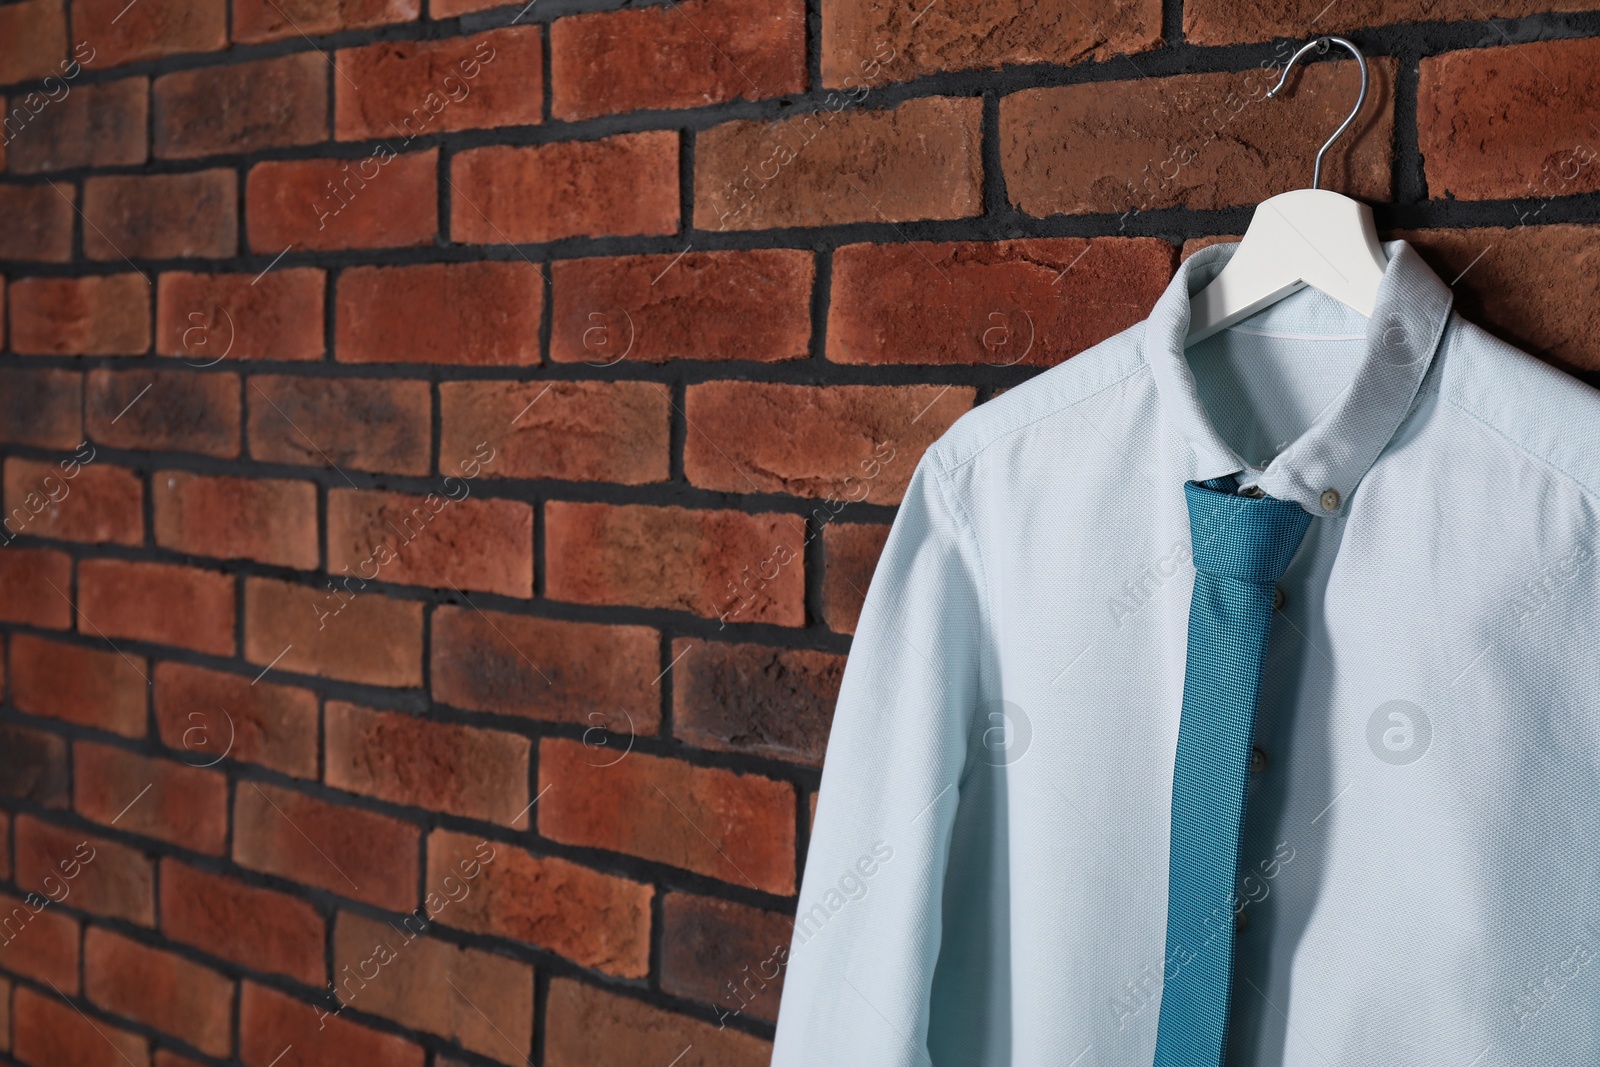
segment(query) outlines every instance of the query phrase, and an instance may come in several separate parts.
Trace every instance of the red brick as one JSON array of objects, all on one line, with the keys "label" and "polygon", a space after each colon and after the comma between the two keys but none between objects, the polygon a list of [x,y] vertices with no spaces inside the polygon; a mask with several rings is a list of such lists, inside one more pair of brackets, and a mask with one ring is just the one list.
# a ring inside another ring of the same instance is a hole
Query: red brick
[{"label": "red brick", "polygon": [[179,1055],[168,1050],[161,1049],[156,1051],[153,1062],[154,1067],[207,1067],[198,1061]]},{"label": "red brick", "polygon": [[496,146],[468,149],[452,157],[452,240],[469,243],[545,242],[576,236],[671,234],[679,229],[678,155],[679,135],[676,130],[652,130],[587,141],[558,142],[524,147]]},{"label": "red brick", "polygon": [[637,753],[606,766],[596,766],[592,751],[581,742],[548,737],[541,742],[539,756],[540,791],[549,788],[537,806],[539,831],[552,840],[629,854],[770,893],[786,895],[794,893],[794,789],[789,783]]},{"label": "red brick", "polygon": [[340,77],[335,79],[336,110],[335,129],[338,139],[411,138],[464,129],[536,124],[542,120],[542,66],[540,29],[536,26],[522,24],[471,36],[427,41],[390,41],[361,48],[341,49],[336,57]]},{"label": "red brick", "polygon": [[632,485],[667,481],[669,474],[671,399],[666,387],[653,381],[537,381],[518,383],[495,381],[461,381],[440,384],[442,451],[443,456],[479,455],[486,444],[494,459],[482,466],[485,477],[602,481]]},{"label": "red brick", "polygon": [[730,492],[771,492],[829,499],[828,514],[856,501],[898,504],[923,451],[975,403],[974,388],[942,386],[810,386],[760,382],[714,381],[688,386],[685,409],[689,427],[684,454],[685,474],[693,485]]},{"label": "red brick", "polygon": [[[1310,64],[1297,73],[1293,93],[1273,98],[1264,96],[1277,80],[1260,70],[1195,74],[1026,89],[1000,100],[1001,159],[1009,202],[1029,215],[1131,212],[1180,206],[1198,211],[1256,204],[1275,193],[1309,187],[1315,146],[1307,151],[1307,130],[1335,129],[1347,116],[1357,75],[1352,64],[1341,61]],[[1325,157],[1321,186],[1367,201],[1387,201],[1392,194],[1393,86],[1398,63],[1390,57],[1375,57],[1368,62],[1371,79],[1367,101],[1350,132]]]},{"label": "red brick", "polygon": [[23,369],[7,368],[0,371],[0,440],[13,444],[25,444],[43,448],[72,449],[84,440],[81,414],[82,396],[82,376],[80,372],[60,369]]},{"label": "red brick", "polygon": [[673,646],[674,733],[681,741],[704,748],[735,752],[821,767],[846,657],[819,651],[707,642],[694,639],[678,639]]},{"label": "red brick", "polygon": [[623,734],[656,735],[659,723],[659,690],[652,682],[660,672],[658,632],[643,626],[611,626],[498,613],[441,605],[432,614],[432,695],[435,700],[461,708],[556,722],[581,723]]},{"label": "red brick", "polygon": [[231,877],[206,872],[169,858],[161,863],[160,929],[168,938],[253,969],[281,974],[318,988],[327,981],[324,958],[325,928],[321,916],[312,905],[281,892],[246,885]]},{"label": "red brick", "polygon": [[496,730],[432,721],[415,714],[377,711],[342,702],[329,702],[326,707],[327,785],[396,803],[524,829],[527,823],[530,742],[526,738]]},{"label": "red brick", "polygon": [[552,600],[683,610],[708,618],[724,616],[738,621],[800,626],[805,623],[803,550],[805,535],[801,520],[796,516],[634,505],[619,506],[550,500],[546,505],[546,593]]},{"label": "red brick", "polygon": [[178,646],[219,655],[234,654],[235,578],[222,573],[173,564],[90,558],[79,563],[79,609],[98,634],[113,640],[120,638]]},{"label": "red brick", "polygon": [[568,16],[551,24],[552,113],[558,119],[577,120],[643,108],[676,109],[721,103],[740,98],[760,99],[803,92],[806,86],[805,59],[806,8],[801,0],[787,0],[754,8],[728,0],[688,0],[684,4]]},{"label": "red brick", "polygon": [[154,155],[159,158],[192,158],[214,154],[251,152],[270,147],[308,144],[326,140],[328,105],[328,69],[326,57],[313,50],[254,62],[181,71],[157,78],[152,87],[152,138]]},{"label": "red brick", "polygon": [[[100,463],[89,465],[72,460],[49,462],[12,458],[5,461],[4,474],[5,517],[3,526],[9,538],[21,535],[82,542],[137,544],[142,541],[142,482],[134,472]],[[74,456],[93,457],[93,449],[79,450]]]},{"label": "red brick", "polygon": [[233,860],[245,868],[276,875],[394,911],[407,911],[416,905],[417,892],[419,832],[415,827],[383,815],[324,802],[287,789],[245,781],[235,789]]},{"label": "red brick", "polygon": [[53,905],[71,899],[72,882],[56,875],[49,879],[49,895],[29,893],[26,899],[0,894],[0,967],[11,973],[55,986],[63,993],[77,994],[78,988],[80,924]]},{"label": "red brick", "polygon": [[247,385],[251,456],[268,462],[421,475],[429,472],[431,439],[431,400],[425,381],[259,375],[251,377]]},{"label": "red brick", "polygon": [[101,1020],[92,1021],[72,1005],[51,993],[41,993],[19,985],[14,993],[12,1053],[23,1063],[41,1067],[68,1065],[72,1067],[149,1067],[148,1040]]},{"label": "red brick", "polygon": [[627,1067],[671,1060],[692,1047],[692,1057],[683,1059],[684,1067],[714,1064],[718,1067],[765,1067],[771,1060],[772,1044],[740,1031],[663,1010],[568,978],[551,980],[546,1008],[547,1030],[544,1041],[544,1067]]},{"label": "red brick", "polygon": [[421,602],[393,600],[371,590],[363,591],[360,577],[342,576],[321,588],[261,578],[247,579],[245,607],[245,659],[261,665],[274,664],[277,669],[323,676],[372,685],[411,686],[421,685]]},{"label": "red brick", "polygon": [[247,238],[251,251],[275,255],[292,245],[301,250],[393,247],[432,244],[437,232],[437,149],[401,154],[382,143],[373,153],[358,159],[319,159],[260,163],[249,171],[246,189]]},{"label": "red brick", "polygon": [[843,246],[835,252],[827,330],[829,361],[856,364],[976,364],[1051,367],[1144,319],[1165,287],[1174,269],[1173,245],[1155,238],[1032,238],[1012,241]]},{"label": "red brick", "polygon": [[822,613],[830,630],[854,635],[867,589],[890,530],[890,526],[844,523],[831,523],[823,530],[825,558]]},{"label": "red brick", "polygon": [[111,447],[133,450],[186,451],[222,458],[235,458],[239,455],[240,427],[239,377],[231,373],[205,373],[189,369],[159,370],[142,369],[135,371],[94,370],[87,376],[84,405],[88,436]]},{"label": "red brick", "polygon": [[83,213],[88,222],[83,233],[83,249],[88,259],[123,261],[129,258],[228,257],[238,252],[236,175],[231,169],[215,169],[193,173],[122,175],[88,178],[84,186]]},{"label": "red brick", "polygon": [[[1401,22],[1434,21],[1475,21],[1521,17],[1544,12],[1581,10],[1573,0],[1496,0],[1487,4],[1477,0],[1356,0],[1331,6],[1312,0],[1274,0],[1268,3],[1247,3],[1240,0],[1192,0],[1184,5],[1184,39],[1190,43],[1210,45],[1270,40],[1279,37],[1303,38],[1314,29],[1319,33],[1335,33]],[[1300,41],[1289,42],[1281,59],[1286,59]]]},{"label": "red brick", "polygon": [[275,269],[261,275],[163,272],[157,282],[156,353],[180,357],[195,367],[208,367],[223,359],[291,361],[319,360],[324,353],[324,271],[314,268]]},{"label": "red brick", "polygon": [[811,335],[810,306],[815,269],[811,253],[793,249],[757,249],[745,251],[690,252],[678,257],[669,254],[566,260],[553,262],[551,360],[608,366],[626,361],[659,363],[673,358],[767,361],[802,359],[808,355]]},{"label": "red brick", "polygon": [[0,6],[0,85],[39,79],[57,72],[67,59],[67,37],[64,0],[26,0],[15,4]]},{"label": "red brick", "polygon": [[244,558],[304,570],[314,569],[319,561],[316,485],[309,481],[201,475],[182,470],[156,471],[152,477],[154,537],[158,545],[184,553],[228,559]]},{"label": "red brick", "polygon": [[501,842],[490,846],[471,836],[437,829],[428,838],[427,885],[441,888],[451,876],[470,886],[466,896],[441,910],[438,921],[452,927],[538,946],[582,965],[622,978],[644,978],[649,969],[651,886],[594,870],[554,857],[537,856]]},{"label": "red brick", "polygon": [[19,710],[135,738],[146,734],[146,696],[148,665],[142,657],[57,642],[18,633],[10,637],[11,699]]},{"label": "red brick", "polygon": [[[68,753],[67,742],[57,733],[14,725],[0,725],[0,797],[25,800],[46,808],[65,808],[70,803]],[[10,824],[7,818],[4,854],[4,877],[10,877]]]},{"label": "red brick", "polygon": [[127,273],[76,278],[24,278],[11,283],[8,294],[11,313],[10,336],[12,352],[25,355],[141,355],[150,349],[149,284],[139,274]]},{"label": "red brick", "polygon": [[[60,87],[47,81],[42,91],[11,97],[9,118],[17,121],[6,128],[9,171],[16,173],[39,173],[94,166],[142,165],[147,160],[148,80],[141,77],[96,84],[73,84],[60,96]],[[26,119],[18,118],[18,108]]]},{"label": "red brick", "polygon": [[719,1022],[741,1014],[754,1019],[776,1021],[794,920],[789,916],[716,899],[675,892],[663,898],[662,987],[667,992],[713,1004]]},{"label": "red brick", "polygon": [[910,100],[892,109],[851,110],[823,107],[789,120],[729,122],[696,135],[694,224],[700,229],[741,230],[867,222],[896,222],[973,217],[982,213],[981,100],[929,97]]},{"label": "red brick", "polygon": [[336,356],[341,362],[364,363],[401,362],[475,366],[535,364],[539,362],[539,330],[542,313],[543,285],[538,267],[521,260],[393,267],[354,267],[340,273],[337,292]]},{"label": "red brick", "polygon": [[316,35],[414,20],[418,18],[421,6],[420,0],[233,0],[233,35],[236,42],[258,42],[283,38],[301,39],[303,35]]},{"label": "red brick", "polygon": [[294,1045],[294,1067],[348,1067],[371,1064],[386,1067],[423,1067],[424,1049],[397,1036],[380,1033],[333,1014],[338,1006],[320,997],[318,1008],[267,988],[245,980],[240,1003],[240,1060],[248,1067],[271,1067],[287,1046]]},{"label": "red brick", "polygon": [[227,781],[223,773],[204,770],[166,759],[150,758],[115,747],[80,740],[74,746],[75,810],[89,820],[208,854],[223,855],[227,830]]},{"label": "red brick", "polygon": [[[530,1062],[534,1006],[533,967],[480,949],[460,948],[345,911],[338,916],[334,936],[334,967],[342,1003],[460,1043],[462,1047],[504,1062]],[[362,976],[375,959],[383,965],[378,977],[366,982]]]},{"label": "red brick", "polygon": [[524,598],[533,596],[533,515],[531,506],[517,501],[469,499],[469,484],[457,481],[445,496],[434,492],[422,497],[376,491],[330,490],[328,498],[328,570],[384,582],[483,591]]},{"label": "red brick", "polygon": [[84,66],[96,69],[175,54],[212,51],[227,47],[225,6],[213,0],[164,0],[160,3],[127,5],[126,0],[71,0],[73,35],[94,45],[94,58],[84,60]]},{"label": "red brick", "polygon": [[9,221],[0,231],[0,259],[66,262],[72,258],[72,230],[74,222],[75,189],[70,185],[37,184],[33,185],[0,184],[0,212]]},{"label": "red brick", "polygon": [[154,707],[160,737],[169,748],[183,750],[185,761],[198,766],[211,766],[226,753],[230,758],[259,765],[299,778],[316,778],[318,771],[318,704],[312,691],[253,680],[253,675],[230,674],[162,661],[154,670]]},{"label": "red brick", "polygon": [[91,927],[84,940],[85,989],[88,999],[103,1010],[171,1033],[211,1056],[227,1057],[232,1051],[233,983],[222,974],[173,954],[99,927]]},{"label": "red brick", "polygon": [[44,823],[29,816],[19,815],[15,824],[16,882],[20,889],[44,894],[58,880],[70,878],[72,908],[145,926],[154,925],[154,869],[151,859],[131,847],[73,829]]}]

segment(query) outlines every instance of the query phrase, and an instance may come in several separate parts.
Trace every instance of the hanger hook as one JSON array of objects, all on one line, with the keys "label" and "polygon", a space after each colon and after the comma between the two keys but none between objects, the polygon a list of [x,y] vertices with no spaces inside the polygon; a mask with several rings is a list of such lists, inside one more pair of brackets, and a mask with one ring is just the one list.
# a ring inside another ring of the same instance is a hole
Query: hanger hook
[{"label": "hanger hook", "polygon": [[1326,53],[1330,44],[1337,44],[1349,50],[1357,60],[1361,76],[1360,93],[1352,111],[1322,146],[1316,155],[1312,188],[1319,188],[1323,157],[1329,149],[1353,122],[1365,102],[1368,89],[1368,68],[1363,54],[1351,41],[1339,36],[1323,36],[1315,39],[1300,48],[1287,63],[1277,85],[1265,94],[1272,98],[1283,88],[1295,64],[1314,48],[1321,54]]}]

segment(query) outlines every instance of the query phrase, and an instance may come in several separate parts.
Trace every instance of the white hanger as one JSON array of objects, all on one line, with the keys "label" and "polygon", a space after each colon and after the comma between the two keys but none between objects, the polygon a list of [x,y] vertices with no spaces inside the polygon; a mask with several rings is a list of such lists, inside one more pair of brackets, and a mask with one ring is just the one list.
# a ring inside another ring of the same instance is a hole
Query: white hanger
[{"label": "white hanger", "polygon": [[1323,156],[1359,113],[1367,95],[1368,73],[1364,57],[1354,44],[1339,36],[1324,36],[1304,45],[1289,61],[1278,84],[1266,94],[1270,98],[1283,88],[1295,63],[1313,48],[1325,53],[1330,43],[1340,44],[1355,55],[1361,74],[1361,90],[1355,108],[1317,153],[1312,187],[1275,195],[1259,204],[1242,240],[1223,270],[1190,300],[1190,324],[1184,345],[1190,345],[1234,324],[1309,284],[1370,319],[1388,260],[1377,235],[1370,207],[1347,196],[1319,188]]}]

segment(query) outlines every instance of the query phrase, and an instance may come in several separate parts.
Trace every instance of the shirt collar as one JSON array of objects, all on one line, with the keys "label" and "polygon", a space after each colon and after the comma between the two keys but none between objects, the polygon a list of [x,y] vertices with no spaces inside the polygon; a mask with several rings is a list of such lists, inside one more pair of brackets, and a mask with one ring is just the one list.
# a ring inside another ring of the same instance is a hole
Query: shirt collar
[{"label": "shirt collar", "polygon": [[1196,251],[1182,263],[1145,322],[1145,350],[1168,422],[1183,436],[1194,459],[1188,477],[1200,480],[1238,473],[1241,488],[1256,487],[1271,496],[1295,502],[1316,517],[1342,516],[1357,484],[1393,436],[1412,405],[1451,312],[1453,294],[1405,240],[1383,242],[1388,259],[1371,319],[1367,320],[1365,350],[1349,387],[1304,433],[1279,453],[1263,471],[1249,466],[1217,433],[1201,402],[1182,344],[1190,322],[1189,298],[1219,273],[1240,245],[1237,241],[1215,244]]}]

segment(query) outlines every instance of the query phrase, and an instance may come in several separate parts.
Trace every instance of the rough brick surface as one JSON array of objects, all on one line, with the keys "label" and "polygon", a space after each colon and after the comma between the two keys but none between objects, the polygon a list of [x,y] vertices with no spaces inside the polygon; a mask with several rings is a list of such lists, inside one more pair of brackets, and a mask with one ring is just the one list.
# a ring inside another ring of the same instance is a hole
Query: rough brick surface
[{"label": "rough brick surface", "polygon": [[131,1032],[102,1021],[95,1022],[54,994],[19,986],[15,991],[12,1012],[13,1035],[11,1049],[19,1060],[29,1065],[68,1064],[80,1067],[149,1067],[148,1040]]},{"label": "rough brick surface", "polygon": [[151,759],[118,747],[82,741],[74,745],[74,806],[80,816],[125,832],[160,839],[203,854],[222,855],[227,831],[227,783],[224,774],[168,759]]},{"label": "rough brick surface", "polygon": [[402,153],[382,144],[370,154],[354,159],[318,159],[261,163],[250,170],[246,185],[246,226],[250,250],[275,255],[291,246],[309,249],[371,248],[413,246],[431,243],[437,231],[436,191],[437,149]]},{"label": "rough brick surface", "polygon": [[81,412],[82,376],[79,372],[60,369],[8,369],[0,370],[0,439],[8,443],[32,445],[37,447],[71,450],[83,440]]},{"label": "rough brick surface", "polygon": [[304,901],[284,893],[247,885],[231,877],[208,873],[172,858],[162,861],[160,869],[162,888],[159,922],[162,932],[172,939],[242,965],[284,975],[314,987],[325,983],[324,923],[316,909]]},{"label": "rough brick surface", "polygon": [[553,1021],[545,1037],[545,1067],[628,1067],[638,1063],[667,1062],[690,1046],[701,1063],[729,1067],[761,1067],[770,1061],[771,1045],[750,1035],[690,1017],[668,1013],[637,1000],[601,990],[568,978],[552,980],[546,1016]]},{"label": "rough brick surface", "polygon": [[69,803],[67,743],[58,733],[14,725],[0,726],[0,796],[25,800],[49,808],[65,807]]},{"label": "rough brick surface", "polygon": [[64,262],[71,258],[75,196],[72,187],[0,184],[0,209],[10,221],[0,236],[0,258],[11,260],[31,260],[47,262]]},{"label": "rough brick surface", "polygon": [[[233,0],[233,33],[235,41],[245,43],[332,33],[342,30],[372,27],[418,19],[421,7],[421,0]],[[440,15],[435,4],[435,18]]]},{"label": "rough brick surface", "polygon": [[0,84],[27,81],[58,73],[68,54],[64,0],[25,0],[19,3],[0,7]]},{"label": "rough brick surface", "polygon": [[50,879],[50,894],[31,893],[23,898],[0,893],[0,967],[13,974],[54,985],[64,993],[78,993],[80,924],[54,905],[71,899],[71,883],[58,872]]},{"label": "rough brick surface", "polygon": [[[1009,202],[1028,215],[1103,213],[1129,214],[1178,206],[1202,210],[1253,204],[1279,192],[1309,187],[1316,147],[1307,130],[1334,130],[1350,112],[1358,76],[1352,60],[1314,63],[1298,70],[1284,94],[1264,96],[1277,80],[1274,72],[1206,73],[1028,89],[1003,97],[1000,106],[1000,149]],[[1391,197],[1394,59],[1377,56],[1368,62],[1371,82],[1363,110],[1352,127],[1324,157],[1323,186],[1366,201],[1385,201]]]},{"label": "rough brick surface", "polygon": [[67,87],[65,95],[52,83],[44,92],[12,96],[8,118],[17,120],[17,109],[21,107],[28,120],[6,127],[8,170],[17,173],[37,173],[89,166],[139,165],[145,162],[148,154],[146,140],[149,82],[143,77]]},{"label": "rough brick surface", "polygon": [[673,643],[674,733],[679,739],[699,747],[738,752],[821,767],[845,661],[843,656],[812,650],[780,650],[760,646],[681,639]]},{"label": "rough brick surface", "polygon": [[774,361],[805,358],[811,337],[810,299],[815,270],[811,254],[789,248],[560,260],[552,266],[551,359],[607,367],[630,361],[653,363],[674,359]]},{"label": "rough brick surface", "polygon": [[715,899],[673,892],[663,899],[662,987],[669,992],[713,1005],[719,1025],[736,1016],[776,1021],[794,920],[788,916]]},{"label": "rough brick surface", "polygon": [[73,607],[62,594],[71,588],[71,559],[64,553],[52,550],[11,547],[0,555],[0,621],[21,623],[42,628],[65,630],[72,625]]},{"label": "rough brick surface", "polygon": [[136,355],[148,351],[150,344],[149,283],[138,274],[128,273],[76,278],[28,278],[15,281],[9,286],[11,350],[20,354],[59,355]]},{"label": "rough brick surface", "polygon": [[337,583],[329,578],[323,586],[302,585],[263,578],[246,580],[244,616],[245,659],[262,666],[374,685],[413,686],[421,684],[422,612],[419,602],[390,599],[371,589],[361,590],[365,582],[358,576],[341,575]]},{"label": "rough brick surface", "polygon": [[220,572],[172,564],[137,562],[114,559],[93,559],[80,562],[78,608],[95,629],[110,640],[125,639],[177,646],[226,656],[234,651],[235,579]]},{"label": "rough brick surface", "polygon": [[108,176],[90,179],[85,183],[82,210],[90,224],[84,227],[83,246],[88,258],[120,263],[129,258],[164,259],[178,257],[222,258],[238,251],[237,179],[231,170],[215,169],[189,173]]},{"label": "rough brick surface", "polygon": [[532,595],[533,512],[529,505],[515,501],[471,498],[469,482],[457,481],[441,493],[424,496],[336,489],[328,492],[328,570],[380,582],[475,590],[525,598]]},{"label": "rough brick surface", "polygon": [[233,984],[224,975],[176,955],[99,927],[91,927],[84,940],[85,989],[88,999],[103,1009],[173,1034],[212,1056],[228,1056],[232,1050]]},{"label": "rough brick surface", "polygon": [[181,71],[156,79],[151,88],[153,152],[157,157],[183,159],[223,153],[249,152],[264,148],[315,143],[327,138],[327,62],[314,51],[309,51],[243,64]]},{"label": "rough brick surface", "polygon": [[368,363],[398,362],[473,365],[525,365],[539,362],[539,333],[543,300],[543,283],[538,268],[524,260],[384,268],[358,267],[342,272],[337,285],[336,355],[341,362]]},{"label": "rough brick surface", "polygon": [[833,521],[823,531],[825,559],[823,585],[823,617],[829,628],[837,632],[853,634],[859,621],[864,599],[890,529],[888,525],[872,525]]},{"label": "rough brick surface", "polygon": [[423,1067],[425,1053],[421,1047],[393,1034],[384,1034],[334,1014],[336,1008],[324,994],[315,1006],[254,982],[245,981],[241,989],[239,1058],[248,1067],[270,1067],[288,1044],[296,1047],[299,1067],[351,1067],[356,1064],[381,1064],[385,1067]]},{"label": "rough brick surface", "polygon": [[154,708],[161,741],[169,748],[180,751],[182,760],[196,766],[215,766],[223,757],[258,764],[294,777],[315,778],[318,772],[318,704],[312,691],[255,679],[258,672],[236,675],[163,661],[154,670]]},{"label": "rough brick surface", "polygon": [[149,371],[95,370],[86,377],[84,402],[86,430],[93,440],[111,447],[134,450],[185,451],[229,459],[239,454],[240,422],[240,379],[232,373],[206,373],[185,369]]},{"label": "rough brick surface", "polygon": [[47,895],[56,883],[71,873],[70,898],[75,909],[148,927],[154,924],[154,863],[149,857],[129,846],[71,828],[53,825],[27,816],[18,816],[14,829],[15,879],[20,890]]},{"label": "rough brick surface", "polygon": [[1192,43],[1208,45],[1270,40],[1277,37],[1303,38],[1313,32],[1334,33],[1397,22],[1477,20],[1521,17],[1541,12],[1580,10],[1571,0],[1502,0],[1486,5],[1473,0],[1354,0],[1329,7],[1318,0],[1274,0],[1266,4],[1229,0],[1192,0],[1184,5],[1184,38]]},{"label": "rough brick surface", "polygon": [[156,353],[178,357],[197,369],[214,366],[225,360],[240,361],[263,360],[286,361],[319,359],[323,353],[324,271],[312,268],[280,268],[255,277],[248,274],[203,274],[177,271],[161,273],[157,282]]},{"label": "rough brick surface", "polygon": [[854,110],[820,107],[806,115],[777,122],[737,121],[712,128],[696,137],[694,214],[696,227],[711,230],[747,230],[862,222],[898,222],[969,217],[981,212],[980,100],[933,97],[908,101],[892,109]]},{"label": "rough brick surface", "polygon": [[412,474],[427,472],[431,439],[429,386],[424,381],[351,379],[257,375],[246,383],[251,457],[268,462]]},{"label": "rough brick surface", "polygon": [[148,663],[142,657],[109,650],[42,639],[23,634],[13,634],[10,643],[10,683],[12,703],[22,711],[132,737],[144,736],[146,725]]},{"label": "rough brick surface", "polygon": [[6,512],[2,525],[8,539],[22,535],[72,541],[135,544],[142,540],[142,514],[143,482],[128,469],[109,466],[105,462],[79,462],[77,456],[92,461],[96,451],[90,446],[54,463],[9,458],[4,465],[4,497]]},{"label": "rough brick surface", "polygon": [[214,51],[227,47],[226,13],[223,5],[212,0],[167,0],[159,4],[128,5],[125,0],[70,0],[74,38],[93,44],[94,59],[84,59],[84,65],[95,69],[175,54]]},{"label": "rough brick surface", "polygon": [[787,0],[754,8],[727,0],[690,0],[682,4],[586,14],[557,19],[551,26],[552,113],[559,119],[577,120],[643,108],[688,108],[740,98],[758,99],[800,92],[805,88],[805,8],[801,0]]},{"label": "rough brick surface", "polygon": [[249,559],[304,570],[314,569],[319,559],[316,486],[309,481],[201,475],[181,470],[167,470],[152,474],[153,532],[157,544],[183,553],[227,559]]}]

